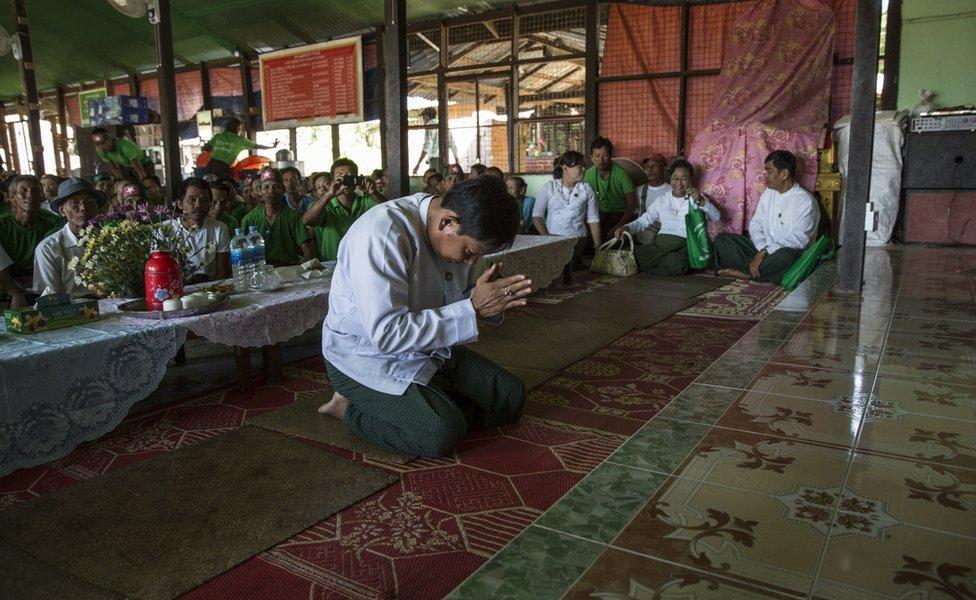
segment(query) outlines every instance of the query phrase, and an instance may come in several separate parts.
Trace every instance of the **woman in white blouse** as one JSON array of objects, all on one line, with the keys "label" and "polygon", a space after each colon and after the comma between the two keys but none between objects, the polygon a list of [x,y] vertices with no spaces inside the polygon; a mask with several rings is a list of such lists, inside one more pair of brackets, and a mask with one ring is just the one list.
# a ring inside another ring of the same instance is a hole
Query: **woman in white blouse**
[{"label": "woman in white blouse", "polygon": [[632,235],[649,228],[654,222],[660,222],[661,226],[660,231],[653,242],[635,248],[634,253],[639,271],[660,275],[678,276],[686,274],[689,268],[688,261],[685,219],[691,202],[701,208],[709,220],[716,221],[721,217],[719,211],[700,191],[693,187],[694,170],[691,164],[683,160],[679,160],[672,164],[669,173],[671,193],[657,198],[648,206],[646,212],[637,219],[617,229],[614,233],[617,238],[622,237],[624,230]]},{"label": "woman in white blouse", "polygon": [[599,222],[599,214],[595,193],[589,185],[583,182],[584,158],[580,152],[569,151],[561,155],[556,164],[555,179],[546,183],[537,195],[532,214],[534,227],[542,235],[555,235],[577,238],[577,243],[574,251],[573,269],[582,268],[580,258],[587,248],[591,237],[594,249],[602,243]]}]

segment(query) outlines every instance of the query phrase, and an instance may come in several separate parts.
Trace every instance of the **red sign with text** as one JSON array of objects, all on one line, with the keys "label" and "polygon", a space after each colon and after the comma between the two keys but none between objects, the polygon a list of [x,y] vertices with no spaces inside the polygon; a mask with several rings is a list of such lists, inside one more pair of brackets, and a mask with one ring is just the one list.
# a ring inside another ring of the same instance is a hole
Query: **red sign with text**
[{"label": "red sign with text", "polygon": [[363,121],[363,78],[361,37],[273,52],[260,55],[260,68],[264,125],[265,129]]}]

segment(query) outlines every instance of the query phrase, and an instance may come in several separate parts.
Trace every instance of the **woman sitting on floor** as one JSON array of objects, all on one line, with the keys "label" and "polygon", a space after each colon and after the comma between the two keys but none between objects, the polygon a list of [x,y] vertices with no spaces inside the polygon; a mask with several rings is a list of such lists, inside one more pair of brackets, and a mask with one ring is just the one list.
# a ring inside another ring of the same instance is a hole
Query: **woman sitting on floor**
[{"label": "woman sitting on floor", "polygon": [[559,158],[554,180],[545,183],[538,194],[532,212],[532,220],[536,230],[541,235],[556,235],[576,238],[577,242],[573,257],[573,269],[581,268],[581,257],[587,248],[589,239],[587,235],[587,229],[596,249],[601,243],[600,222],[595,193],[589,185],[582,181],[584,156],[577,151],[568,151]]},{"label": "woman sitting on floor", "polygon": [[637,219],[615,230],[615,237],[620,238],[625,231],[633,235],[649,228],[656,221],[661,223],[660,231],[652,243],[635,247],[634,254],[639,271],[660,275],[677,276],[686,274],[689,267],[688,262],[685,217],[688,213],[690,200],[703,210],[710,221],[717,221],[720,217],[719,211],[700,191],[693,187],[694,170],[691,164],[683,159],[672,163],[669,174],[671,193],[656,198],[647,208],[646,212]]}]

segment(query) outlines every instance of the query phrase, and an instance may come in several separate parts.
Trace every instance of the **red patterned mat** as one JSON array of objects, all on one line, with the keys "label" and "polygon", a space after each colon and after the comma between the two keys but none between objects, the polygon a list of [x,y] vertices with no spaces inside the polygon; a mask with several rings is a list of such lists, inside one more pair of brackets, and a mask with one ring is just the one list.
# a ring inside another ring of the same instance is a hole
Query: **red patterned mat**
[{"label": "red patterned mat", "polygon": [[647,329],[633,331],[590,356],[564,369],[560,374],[529,393],[526,413],[550,420],[626,435],[632,434],[655,415],[746,332],[753,326],[750,322],[706,319],[676,315]]},{"label": "red patterned mat", "polygon": [[573,272],[573,284],[565,287],[559,284],[561,277],[556,284],[545,289],[540,290],[529,297],[529,302],[539,304],[558,304],[581,293],[609,285],[622,279],[588,271]]},{"label": "red patterned mat", "polygon": [[[474,433],[462,441],[452,458],[414,460],[406,465],[369,463],[401,474],[401,481],[235,567],[184,596],[189,599],[258,598],[441,598],[517,535],[612,452],[633,431],[662,408],[747,329],[748,323],[675,317],[647,329],[633,332],[562,372],[560,376],[531,393],[526,416],[518,424]],[[282,384],[256,387],[246,396],[232,388],[182,400],[133,415],[108,436],[81,446],[64,459],[0,477],[0,510],[109,471],[225,433],[261,413],[293,402],[299,394],[328,390],[322,360],[312,359],[287,366]],[[329,450],[363,463],[364,456],[321,444]]]},{"label": "red patterned mat", "polygon": [[768,315],[789,292],[776,284],[740,280],[732,282],[715,290],[702,295],[698,304],[677,314],[687,316],[703,316],[737,320],[758,321]]}]

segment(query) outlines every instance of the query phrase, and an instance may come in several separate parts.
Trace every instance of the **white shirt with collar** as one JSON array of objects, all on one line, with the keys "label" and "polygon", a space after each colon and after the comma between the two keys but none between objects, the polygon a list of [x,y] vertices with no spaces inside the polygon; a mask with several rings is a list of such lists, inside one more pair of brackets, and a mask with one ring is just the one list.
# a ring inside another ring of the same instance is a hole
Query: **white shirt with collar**
[{"label": "white shirt with collar", "polygon": [[820,215],[819,205],[813,195],[798,184],[794,184],[792,188],[782,194],[768,187],[762,194],[748,228],[751,240],[758,250],[766,249],[768,255],[782,248],[804,250],[814,241],[819,223]]},{"label": "white shirt with collar", "polygon": [[635,193],[637,200],[636,214],[643,214],[652,204],[658,197],[671,194],[672,188],[670,184],[666,182],[658,186],[651,186],[648,184],[641,185],[635,189]]},{"label": "white shirt with collar", "polygon": [[204,274],[211,278],[215,277],[217,269],[216,260],[216,255],[220,253],[229,253],[230,236],[226,225],[218,220],[206,217],[201,226],[193,230],[187,229],[179,218],[168,220],[163,224],[170,226],[186,240],[190,248],[188,255],[192,256],[189,260],[196,266],[193,274]]},{"label": "white shirt with collar", "polygon": [[[657,197],[654,201],[639,218],[625,225],[625,229],[631,234],[635,234],[648,228],[656,221],[661,223],[659,234],[687,237],[685,219],[689,209],[689,196],[675,197],[670,192],[666,195]],[[701,207],[709,221],[717,221],[721,217],[718,209],[706,198],[705,204]]]},{"label": "white shirt with collar", "polygon": [[564,185],[561,180],[552,180],[544,184],[537,195],[532,214],[533,218],[543,218],[548,232],[553,235],[568,237],[585,237],[589,234],[587,224],[599,223],[599,213],[595,193],[589,184],[581,181],[571,188]]},{"label": "white shirt with collar", "polygon": [[464,294],[471,268],[466,264],[452,264],[438,257],[429,243],[426,221],[431,197],[422,193],[380,204],[357,219],[342,240],[330,288],[328,313],[323,324],[322,344],[324,357],[338,369],[361,384],[383,393],[402,394],[412,382],[426,386],[435,372],[451,354],[453,346],[476,341],[479,335],[476,310]]},{"label": "white shirt with collar", "polygon": [[80,258],[84,252],[84,242],[71,231],[69,225],[65,224],[61,229],[43,239],[35,249],[34,259],[33,290],[39,293],[49,287],[56,293],[64,293],[69,294],[73,297],[78,297],[90,294],[89,290],[84,286],[76,282],[76,273],[67,267],[69,262],[72,258]]}]

